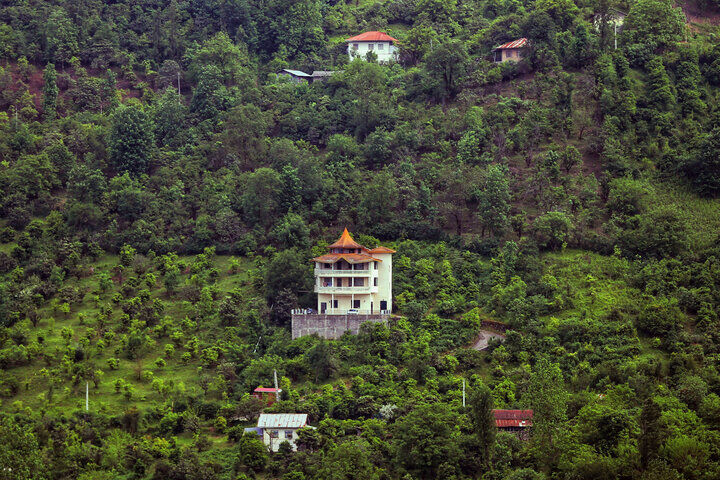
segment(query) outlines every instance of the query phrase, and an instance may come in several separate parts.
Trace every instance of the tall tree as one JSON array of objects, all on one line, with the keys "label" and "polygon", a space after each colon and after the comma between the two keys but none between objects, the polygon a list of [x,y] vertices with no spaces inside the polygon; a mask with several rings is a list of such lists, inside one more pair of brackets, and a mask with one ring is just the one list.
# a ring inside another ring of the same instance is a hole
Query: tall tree
[{"label": "tall tree", "polygon": [[662,442],[660,421],[661,413],[660,408],[653,398],[649,397],[644,404],[641,412],[639,425],[640,427],[639,449],[642,468],[647,468],[650,462],[657,457],[659,448]]},{"label": "tall tree", "polygon": [[481,382],[471,390],[469,400],[470,409],[469,413],[475,435],[479,443],[482,464],[486,466],[490,459],[490,455],[495,442],[496,427],[493,412],[494,403],[491,390],[483,383]]},{"label": "tall tree", "polygon": [[480,221],[483,237],[488,230],[491,234],[498,235],[503,233],[508,223],[508,216],[510,209],[510,199],[509,184],[507,176],[507,167],[498,164],[488,166],[484,172],[479,188],[476,190],[475,195],[478,201],[478,217]]},{"label": "tall tree", "polygon": [[458,446],[458,432],[455,421],[455,414],[446,403],[442,403],[418,405],[409,413],[394,424],[391,448],[396,462],[402,468],[413,474],[415,478],[428,479],[444,478],[438,473],[442,469],[444,473],[456,466],[460,453]]},{"label": "tall tree", "polygon": [[58,95],[57,74],[53,63],[48,63],[45,69],[43,77],[44,81],[43,92],[43,111],[46,119],[53,119],[56,117],[57,99]]},{"label": "tall tree", "polygon": [[557,460],[560,454],[558,450],[558,437],[564,429],[567,416],[567,409],[568,395],[565,389],[563,376],[559,365],[549,361],[546,357],[542,357],[537,362],[532,371],[528,391],[526,395],[533,410],[533,444],[540,463],[545,465],[548,471]]},{"label": "tall tree", "polygon": [[444,102],[449,99],[454,98],[461,89],[462,79],[466,72],[468,60],[468,55],[464,44],[457,40],[452,40],[441,44],[427,54],[427,68],[431,76],[437,81],[440,88],[438,94],[439,98]]},{"label": "tall tree", "polygon": [[115,73],[111,70],[109,68],[106,72],[105,80],[102,87],[103,93],[103,100],[108,103],[108,108],[111,110],[115,109],[119,104],[117,88],[117,82]]},{"label": "tall tree", "polygon": [[47,476],[47,467],[43,462],[43,458],[36,439],[30,428],[19,425],[8,416],[3,416],[0,420],[0,443],[3,447],[0,451],[0,480],[44,480]]},{"label": "tall tree", "polygon": [[119,172],[127,171],[133,174],[142,174],[148,171],[150,156],[153,143],[153,124],[150,118],[140,105],[128,104],[120,107],[113,113],[109,139],[109,155],[114,165]]}]

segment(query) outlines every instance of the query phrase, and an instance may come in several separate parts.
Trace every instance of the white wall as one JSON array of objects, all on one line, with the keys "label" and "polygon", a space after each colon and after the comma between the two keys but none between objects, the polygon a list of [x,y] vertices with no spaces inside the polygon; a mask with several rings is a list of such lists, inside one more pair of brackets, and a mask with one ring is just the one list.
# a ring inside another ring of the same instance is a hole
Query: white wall
[{"label": "white wall", "polygon": [[[378,62],[388,62],[397,60],[397,48],[389,41],[387,42],[348,42],[348,54],[351,60],[358,56],[365,60],[367,52],[372,51],[378,56]],[[357,44],[357,49],[353,47]],[[370,48],[371,44],[373,48]]]},{"label": "white wall", "polygon": [[[355,293],[354,297],[349,293],[317,293],[317,312],[321,312],[321,304],[326,302],[327,306],[326,314],[345,314],[347,310],[353,308],[352,300],[360,300],[359,311],[364,314],[369,313],[372,305],[372,314],[379,314],[381,309],[381,301],[387,301],[387,310],[392,310],[392,254],[386,253],[374,253],[371,255],[381,261],[377,262],[377,272],[378,286],[374,286],[375,271],[374,262],[370,264],[371,271],[369,277],[364,273],[358,272],[358,276],[363,276],[367,285],[371,288],[373,293]],[[333,309],[333,299],[338,301],[337,309]],[[348,277],[343,277],[343,286],[347,286]],[[316,286],[320,281],[316,273]],[[329,277],[329,274],[322,274],[322,277]],[[332,284],[335,285],[335,277]]]},{"label": "white wall", "polygon": [[380,301],[387,300],[387,310],[392,310],[392,254],[385,253],[383,254],[373,254],[374,257],[382,261],[378,263],[379,274],[378,275],[378,289],[377,293],[372,295],[375,297],[374,304],[374,308],[379,311],[380,309]]},{"label": "white wall", "polygon": [[[269,447],[272,452],[278,452],[280,444],[284,441],[288,441],[290,444],[293,450],[297,450],[297,446],[294,444],[297,439],[297,429],[283,428],[267,428],[263,430],[263,441],[265,445]],[[278,438],[271,438],[270,433],[272,431],[278,431]],[[292,438],[286,438],[285,433],[287,431],[292,431]]]}]

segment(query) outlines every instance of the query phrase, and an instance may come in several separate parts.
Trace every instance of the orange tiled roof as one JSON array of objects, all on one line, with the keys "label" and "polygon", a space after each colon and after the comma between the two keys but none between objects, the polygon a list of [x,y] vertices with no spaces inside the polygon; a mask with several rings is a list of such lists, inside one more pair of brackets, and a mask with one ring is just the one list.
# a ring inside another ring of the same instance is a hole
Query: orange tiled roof
[{"label": "orange tiled roof", "polygon": [[396,251],[386,247],[382,246],[378,246],[378,247],[368,250],[368,253],[382,254],[389,253],[389,254],[396,253]]},{"label": "orange tiled roof", "polygon": [[356,248],[362,249],[366,248],[354,241],[346,227],[340,238],[334,243],[327,248]]},{"label": "orange tiled roof", "polygon": [[368,255],[364,254],[346,253],[333,253],[322,255],[312,259],[316,262],[327,263],[334,263],[342,259],[346,261],[351,264],[364,263],[368,263],[374,261],[383,261]]},{"label": "orange tiled roof", "polygon": [[369,31],[346,39],[346,42],[358,42],[381,41],[397,42],[397,40],[384,32],[378,31]]}]

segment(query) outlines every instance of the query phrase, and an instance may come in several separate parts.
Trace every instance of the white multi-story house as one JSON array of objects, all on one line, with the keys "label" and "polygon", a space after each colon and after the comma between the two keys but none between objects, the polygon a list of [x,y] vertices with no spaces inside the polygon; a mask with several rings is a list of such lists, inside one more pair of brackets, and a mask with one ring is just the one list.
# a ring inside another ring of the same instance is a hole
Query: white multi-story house
[{"label": "white multi-story house", "polygon": [[350,38],[346,40],[348,47],[348,54],[351,60],[358,57],[366,60],[368,51],[376,54],[378,62],[383,62],[385,63],[397,60],[397,48],[396,46],[397,40],[384,32],[376,31],[369,31]]},{"label": "white multi-story house", "polygon": [[341,237],[334,243],[328,247],[328,253],[313,259],[315,263],[315,291],[318,295],[317,305],[319,314],[334,315],[356,314],[363,315],[388,314],[392,309],[392,255],[396,251],[381,246],[369,249],[354,241],[346,228]]}]

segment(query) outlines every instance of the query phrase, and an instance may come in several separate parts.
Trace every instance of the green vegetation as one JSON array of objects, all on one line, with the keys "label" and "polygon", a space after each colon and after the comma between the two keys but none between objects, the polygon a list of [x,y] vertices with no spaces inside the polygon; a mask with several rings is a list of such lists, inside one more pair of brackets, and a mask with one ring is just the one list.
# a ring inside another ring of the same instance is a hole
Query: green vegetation
[{"label": "green vegetation", "polygon": [[[455,0],[148,2],[6,2],[0,10],[0,445],[0,480],[452,479],[716,479],[720,474],[720,60],[717,1],[682,2],[688,12],[706,11],[707,22],[693,13],[691,26],[672,1]],[[392,246],[395,314],[386,325],[366,325],[358,335],[330,341],[314,337],[290,339],[290,309],[314,306],[311,259],[324,251],[346,226],[361,244]],[[297,449],[270,454],[257,436],[243,432],[264,408],[266,412],[305,412],[316,429],[301,429]],[[367,30],[384,30],[398,39],[398,62],[348,61],[344,39]],[[492,408],[534,409],[534,424],[528,440],[495,429]],[[485,320],[504,323],[506,337],[482,352],[470,348]],[[529,43],[520,62],[493,63],[493,47],[525,36]],[[325,82],[294,84],[276,73],[285,68],[335,71]],[[266,408],[249,393],[272,382],[277,369],[283,400]],[[615,8],[629,13],[616,37]],[[89,385],[90,409],[85,411],[85,385]]]}]

